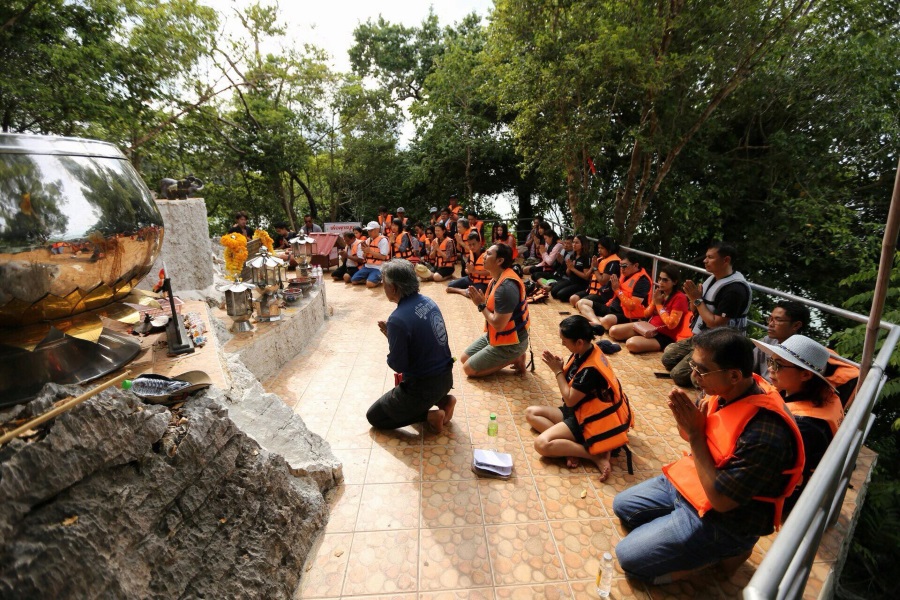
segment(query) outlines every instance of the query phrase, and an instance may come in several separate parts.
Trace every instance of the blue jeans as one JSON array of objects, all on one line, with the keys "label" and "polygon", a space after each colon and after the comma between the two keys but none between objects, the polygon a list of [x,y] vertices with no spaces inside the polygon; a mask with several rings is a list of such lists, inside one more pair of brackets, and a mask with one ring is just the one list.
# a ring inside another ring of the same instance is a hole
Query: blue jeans
[{"label": "blue jeans", "polygon": [[701,519],[693,506],[682,497],[663,474],[622,491],[614,499],[613,510],[629,533],[616,547],[616,554],[620,564],[627,575],[651,584],[663,584],[671,581],[670,574],[678,571],[693,570],[751,550],[760,537],[755,535],[735,535],[720,525],[709,515]]},{"label": "blue jeans", "polygon": [[351,278],[351,282],[356,282],[362,280],[366,280],[373,283],[380,283],[382,279],[382,275],[380,270],[369,267],[365,267],[358,270]]}]

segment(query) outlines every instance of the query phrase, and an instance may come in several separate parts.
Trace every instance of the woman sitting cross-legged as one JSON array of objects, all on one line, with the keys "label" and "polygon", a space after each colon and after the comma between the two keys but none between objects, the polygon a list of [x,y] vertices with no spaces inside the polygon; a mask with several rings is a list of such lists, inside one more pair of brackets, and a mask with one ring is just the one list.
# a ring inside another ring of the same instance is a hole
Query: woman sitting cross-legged
[{"label": "woman sitting cross-legged", "polygon": [[565,261],[565,275],[551,287],[551,296],[557,300],[566,301],[575,294],[586,289],[593,273],[591,269],[590,243],[585,235],[576,235],[573,242],[574,257]]},{"label": "woman sitting cross-legged", "polygon": [[531,406],[526,409],[526,419],[531,426],[541,433],[534,443],[536,452],[547,457],[568,457],[567,466],[577,466],[577,459],[583,458],[595,462],[600,472],[600,480],[604,481],[610,476],[610,451],[628,444],[627,432],[633,425],[634,418],[627,399],[616,376],[602,351],[592,343],[593,335],[590,323],[584,316],[576,315],[564,319],[559,325],[559,333],[563,346],[572,353],[567,362],[545,350],[541,359],[555,374],[555,380],[563,401],[561,408],[545,406]]},{"label": "woman sitting cross-legged", "polygon": [[670,343],[689,338],[692,334],[690,323],[692,314],[690,310],[688,297],[680,290],[680,269],[674,265],[665,265],[660,270],[652,297],[652,303],[644,310],[644,320],[615,325],[609,329],[609,336],[616,341],[626,341],[626,347],[632,354],[663,351]]}]

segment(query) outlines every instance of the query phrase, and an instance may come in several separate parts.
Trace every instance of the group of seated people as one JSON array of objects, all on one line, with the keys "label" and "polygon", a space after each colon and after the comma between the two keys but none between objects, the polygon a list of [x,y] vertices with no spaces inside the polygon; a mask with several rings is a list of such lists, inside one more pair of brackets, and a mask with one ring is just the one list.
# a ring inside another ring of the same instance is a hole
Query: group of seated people
[{"label": "group of seated people", "polygon": [[[691,444],[691,455],[663,467],[663,474],[617,494],[613,509],[629,533],[615,550],[627,575],[652,583],[675,581],[716,562],[731,570],[745,561],[759,537],[773,532],[789,512],[838,429],[857,382],[859,368],[801,333],[810,321],[809,312],[801,302],[778,301],[768,319],[767,337],[757,341],[745,337],[753,291],[733,265],[738,253],[731,244],[711,243],[702,262],[709,275],[701,285],[684,278],[676,265],[661,265],[654,285],[644,259],[635,252],[620,253],[614,240],[602,236],[592,256],[589,239],[578,234],[562,241],[550,227],[538,221],[526,244],[519,247],[504,225],[496,226],[486,250],[480,222],[458,218],[455,231],[445,219],[417,229],[418,247],[400,242],[405,224],[392,223],[386,252],[378,251],[375,259],[385,261],[392,255],[410,262],[390,260],[395,278],[406,282],[384,289],[398,303],[422,281],[450,281],[446,292],[468,297],[485,321],[485,334],[469,345],[461,355],[462,371],[470,378],[498,373],[508,366],[523,375],[529,340],[530,317],[525,283],[513,268],[517,257],[530,259],[526,274],[552,289],[553,298],[570,303],[580,314],[565,318],[559,325],[560,341],[569,354],[568,360],[544,350],[542,360],[553,373],[563,403],[558,407],[541,405],[527,408],[524,417],[538,434],[533,445],[542,456],[566,458],[571,467],[581,459],[596,463],[603,481],[611,475],[611,456],[626,446],[634,417],[625,391],[595,337],[607,335],[634,353],[662,351],[662,363],[676,385],[666,400],[683,438]],[[456,399],[449,395],[452,378],[416,408],[417,419],[438,430],[450,422]],[[394,404],[374,407],[370,420],[375,427],[401,426],[384,418],[404,396],[402,383],[386,396]],[[463,258],[463,276],[454,280],[456,258]],[[378,237],[379,223],[369,223],[369,238]],[[694,387],[702,391],[702,399],[694,401]]]}]

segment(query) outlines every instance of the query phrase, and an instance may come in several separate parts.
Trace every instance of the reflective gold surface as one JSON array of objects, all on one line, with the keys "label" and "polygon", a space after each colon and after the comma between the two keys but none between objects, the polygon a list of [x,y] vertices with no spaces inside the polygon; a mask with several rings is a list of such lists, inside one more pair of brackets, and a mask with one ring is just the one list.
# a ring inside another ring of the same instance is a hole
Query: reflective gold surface
[{"label": "reflective gold surface", "polygon": [[[94,338],[96,316],[80,320],[77,315],[104,307],[127,297],[149,270],[161,247],[163,235],[162,219],[148,189],[122,153],[112,145],[97,141],[22,135],[0,135],[0,328],[16,328],[63,319],[60,330],[74,329],[79,337]],[[28,341],[34,334],[22,332]]]}]

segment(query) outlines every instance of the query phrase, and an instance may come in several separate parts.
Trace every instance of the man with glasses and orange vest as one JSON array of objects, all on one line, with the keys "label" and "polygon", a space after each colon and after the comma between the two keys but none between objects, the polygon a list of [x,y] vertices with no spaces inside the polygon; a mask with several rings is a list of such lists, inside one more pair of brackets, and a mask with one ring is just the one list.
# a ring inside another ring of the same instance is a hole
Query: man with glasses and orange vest
[{"label": "man with glasses and orange vest", "polygon": [[485,294],[472,285],[468,289],[468,296],[485,320],[485,333],[467,348],[461,358],[464,373],[470,377],[481,377],[497,372],[507,366],[512,365],[516,373],[525,374],[525,355],[529,341],[528,334],[530,323],[528,305],[524,283],[512,268],[512,247],[499,243],[491,246],[485,253],[484,267],[492,277]]},{"label": "man with glasses and orange vest", "polygon": [[753,372],[753,344],[743,334],[730,328],[717,328],[695,336],[691,361],[694,383],[706,396],[696,404],[685,390],[674,387],[667,400],[682,437],[690,444],[691,454],[663,467],[663,474],[618,493],[612,507],[628,534],[614,549],[620,564],[628,576],[652,584],[664,584],[684,578],[709,565],[720,563],[726,573],[735,571],[750,555],[759,537],[780,528],[784,503],[800,482],[804,465],[804,448],[800,430],[778,391]]},{"label": "man with glasses and orange vest", "polygon": [[458,294],[468,297],[468,289],[471,285],[482,292],[486,292],[489,283],[491,279],[491,275],[484,267],[485,256],[482,241],[477,231],[470,231],[466,244],[468,255],[466,276],[457,279],[448,284],[447,293]]},{"label": "man with glasses and orange vest", "polygon": [[372,288],[379,286],[382,282],[381,271],[382,264],[391,258],[391,246],[388,238],[380,234],[380,226],[376,221],[370,221],[366,228],[369,238],[364,244],[363,249],[365,264],[351,279],[351,284],[358,285],[365,283],[367,287]]},{"label": "man with glasses and orange vest", "polygon": [[649,300],[652,282],[649,276],[639,263],[640,257],[635,252],[627,252],[620,264],[621,279],[617,275],[610,276],[609,283],[614,296],[604,303],[595,296],[586,297],[578,301],[576,306],[592,325],[595,335],[603,335],[607,329],[617,324],[630,322],[642,318]]}]

